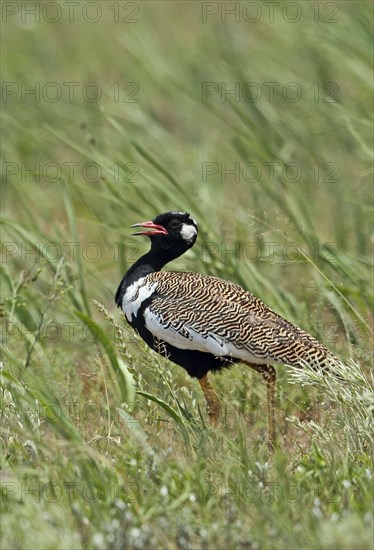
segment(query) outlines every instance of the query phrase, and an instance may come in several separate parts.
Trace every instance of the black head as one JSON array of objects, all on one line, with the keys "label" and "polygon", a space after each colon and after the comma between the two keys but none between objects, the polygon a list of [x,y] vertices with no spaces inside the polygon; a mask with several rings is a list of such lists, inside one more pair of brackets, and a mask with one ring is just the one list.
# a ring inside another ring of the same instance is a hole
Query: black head
[{"label": "black head", "polygon": [[174,257],[177,257],[192,247],[196,240],[198,231],[198,227],[196,222],[189,214],[176,211],[170,211],[157,216],[151,221],[143,222],[135,224],[130,227],[142,227],[147,229],[134,234],[148,236],[151,241],[151,247],[152,251],[164,252],[168,254],[172,252]]}]

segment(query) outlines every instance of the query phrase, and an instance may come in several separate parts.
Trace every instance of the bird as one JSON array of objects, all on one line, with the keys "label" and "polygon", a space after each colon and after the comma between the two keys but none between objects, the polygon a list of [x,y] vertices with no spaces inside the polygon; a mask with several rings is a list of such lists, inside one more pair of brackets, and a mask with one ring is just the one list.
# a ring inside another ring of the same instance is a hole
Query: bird
[{"label": "bird", "polygon": [[208,377],[208,373],[214,373],[238,363],[247,364],[264,378],[267,390],[268,446],[274,450],[276,440],[275,417],[275,406],[276,366],[281,364],[302,367],[305,362],[317,368],[328,369],[328,365],[335,357],[325,346],[308,333],[276,313],[249,291],[234,283],[217,277],[194,272],[162,271],[163,267],[186,252],[195,244],[198,234],[198,224],[188,212],[169,211],[156,216],[153,220],[133,224],[130,228],[143,228],[133,236],[147,236],[150,240],[150,250],[136,261],[125,274],[116,292],[115,303],[124,312],[127,322],[154,351],[185,369],[189,376],[197,378],[205,397],[209,422],[217,428],[221,412],[220,401]]}]

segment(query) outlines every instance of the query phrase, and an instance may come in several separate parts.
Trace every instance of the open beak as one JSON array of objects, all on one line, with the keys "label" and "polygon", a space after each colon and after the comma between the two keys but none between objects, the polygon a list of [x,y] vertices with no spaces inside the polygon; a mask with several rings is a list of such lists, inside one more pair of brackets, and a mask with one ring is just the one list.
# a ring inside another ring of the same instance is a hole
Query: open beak
[{"label": "open beak", "polygon": [[138,235],[142,236],[146,236],[158,234],[163,234],[167,235],[168,233],[166,229],[163,226],[155,224],[152,221],[149,221],[145,222],[137,223],[131,226],[131,228],[139,227],[143,227],[151,230],[149,231],[145,231],[137,232],[132,235],[136,236]]}]

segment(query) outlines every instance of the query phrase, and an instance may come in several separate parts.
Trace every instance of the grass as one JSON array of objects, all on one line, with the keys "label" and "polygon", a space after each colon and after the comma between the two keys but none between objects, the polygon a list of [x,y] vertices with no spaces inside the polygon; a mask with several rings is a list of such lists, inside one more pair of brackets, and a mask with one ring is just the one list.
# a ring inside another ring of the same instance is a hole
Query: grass
[{"label": "grass", "polygon": [[[373,319],[372,250],[372,114],[368,106],[372,94],[371,3],[346,1],[319,5],[300,2],[301,20],[291,24],[276,8],[274,23],[265,15],[250,24],[241,13],[239,23],[218,13],[203,20],[202,3],[135,2],[137,23],[115,23],[109,4],[101,3],[102,15],[96,23],[86,22],[79,8],[70,24],[65,11],[57,24],[13,15],[3,22],[3,74],[9,88],[2,105],[3,134],[1,315],[2,319],[1,422],[2,548],[222,548],[284,548],[365,549],[373,547],[372,488],[373,411],[372,348]],[[339,379],[309,370],[278,369],[277,400],[278,449],[270,456],[266,447],[266,390],[260,378],[241,365],[212,378],[225,410],[219,429],[207,426],[205,405],[197,383],[179,368],[152,353],[126,325],[112,298],[124,271],[147,249],[147,242],[132,239],[127,226],[170,209],[187,210],[200,222],[197,246],[173,264],[173,268],[212,274],[237,282],[263,299],[267,304],[320,339],[340,358]],[[114,3],[127,18],[132,5]],[[24,93],[34,85],[40,97]],[[67,82],[77,82],[69,97]],[[269,94],[269,82],[273,82],[274,97]],[[338,13],[329,17],[332,4]]]}]

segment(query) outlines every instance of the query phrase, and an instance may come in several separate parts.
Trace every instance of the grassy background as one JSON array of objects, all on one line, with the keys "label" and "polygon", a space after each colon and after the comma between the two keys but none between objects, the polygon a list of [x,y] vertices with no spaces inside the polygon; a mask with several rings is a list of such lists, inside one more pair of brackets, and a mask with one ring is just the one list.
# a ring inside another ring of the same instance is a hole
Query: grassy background
[{"label": "grassy background", "polygon": [[[71,20],[61,3],[61,21],[49,22],[59,14],[39,3],[40,23],[21,11],[3,18],[3,50],[2,159],[2,347],[2,548],[372,548],[372,425],[373,393],[368,382],[372,345],[372,189],[371,48],[372,6],[370,2],[298,3],[299,14],[276,7],[272,21],[266,4],[257,3],[258,17],[241,2],[237,20],[221,12],[221,3],[154,2],[93,4],[102,8],[94,24],[95,10],[82,1]],[[180,369],[150,352],[127,328],[112,299],[124,271],[147,249],[147,242],[132,239],[127,226],[170,209],[187,210],[199,221],[200,235],[195,247],[171,267],[218,275],[244,285],[280,313],[312,333],[349,364],[343,372],[349,383],[329,382],[310,372],[297,374],[280,367],[277,397],[278,451],[269,457],[266,446],[266,408],[264,383],[241,365],[213,378],[226,412],[219,430],[206,427],[204,401],[197,384]],[[269,95],[269,82],[274,83],[274,97]],[[24,91],[37,87],[37,96]],[[207,83],[212,94],[203,96]],[[237,86],[237,94],[224,95]]]}]

